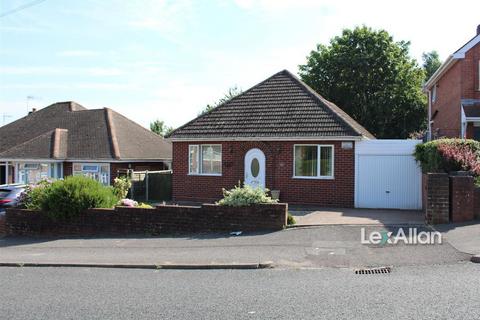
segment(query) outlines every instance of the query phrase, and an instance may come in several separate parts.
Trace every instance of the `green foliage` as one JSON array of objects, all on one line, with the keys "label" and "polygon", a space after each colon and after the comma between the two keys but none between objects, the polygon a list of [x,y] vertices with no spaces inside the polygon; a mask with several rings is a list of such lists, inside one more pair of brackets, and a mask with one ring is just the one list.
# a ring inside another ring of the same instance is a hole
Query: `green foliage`
[{"label": "green foliage", "polygon": [[198,115],[202,115],[209,112],[217,107],[222,104],[243,93],[242,89],[241,89],[236,86],[229,88],[228,92],[224,94],[224,96],[217,101],[212,104],[207,104],[207,105]]},{"label": "green foliage", "polygon": [[288,212],[287,220],[287,224],[290,225],[294,225],[296,224],[296,220],[295,219],[291,214],[292,213]]},{"label": "green foliage", "polygon": [[118,199],[123,199],[127,197],[128,192],[131,188],[132,184],[131,180],[126,177],[119,177],[114,179],[114,181],[113,190]]},{"label": "green foliage", "polygon": [[415,159],[419,162],[423,172],[425,173],[430,172],[446,172],[459,171],[463,170],[462,165],[457,162],[447,158],[440,152],[442,145],[451,145],[465,148],[473,152],[478,155],[480,155],[480,142],[468,139],[440,139],[417,145],[414,153]]},{"label": "green foliage", "polygon": [[108,187],[93,179],[82,176],[71,176],[62,180],[58,180],[43,188],[43,193],[38,199],[39,206],[34,209],[40,209],[48,213],[51,218],[58,219],[67,219],[75,216],[89,208],[111,208],[117,203],[118,199],[115,195],[112,187]]},{"label": "green foliage", "polygon": [[51,182],[46,180],[41,180],[38,184],[34,185],[30,185],[26,187],[24,192],[21,195],[19,201],[19,206],[27,209],[34,210],[41,210],[41,206],[44,201],[46,192],[44,191],[51,186]]},{"label": "green foliage", "polygon": [[150,123],[150,130],[158,135],[162,137],[168,136],[174,129],[171,127],[165,125],[164,121],[158,120],[158,119],[153,122]]},{"label": "green foliage", "polygon": [[253,188],[247,185],[242,186],[236,186],[230,190],[223,189],[224,198],[220,200],[217,204],[225,206],[231,206],[235,207],[248,206],[255,204],[260,204],[277,203],[279,200],[274,200],[268,196],[269,189]]},{"label": "green foliage", "polygon": [[384,30],[376,30],[363,26],[351,30],[346,28],[341,35],[333,38],[328,46],[319,44],[316,49],[308,55],[306,64],[299,66],[299,74],[304,81],[327,99],[335,103],[378,138],[406,138],[412,132],[418,131],[425,127],[426,111],[426,98],[421,90],[425,75],[423,70],[409,55],[409,43],[403,41],[397,42]]},{"label": "green foliage", "polygon": [[424,53],[422,54],[423,66],[422,64],[425,74],[425,81],[429,81],[428,80],[436,71],[441,65],[442,63],[439,57],[439,55],[437,51],[430,51],[432,52]]}]

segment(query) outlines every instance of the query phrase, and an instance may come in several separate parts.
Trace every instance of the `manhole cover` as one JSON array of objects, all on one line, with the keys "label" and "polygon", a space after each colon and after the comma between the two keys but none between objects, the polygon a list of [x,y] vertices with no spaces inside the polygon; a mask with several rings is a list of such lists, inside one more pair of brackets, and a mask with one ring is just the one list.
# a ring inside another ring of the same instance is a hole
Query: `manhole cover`
[{"label": "manhole cover", "polygon": [[378,267],[374,268],[365,268],[357,269],[355,270],[355,274],[387,274],[391,273],[391,267]]}]

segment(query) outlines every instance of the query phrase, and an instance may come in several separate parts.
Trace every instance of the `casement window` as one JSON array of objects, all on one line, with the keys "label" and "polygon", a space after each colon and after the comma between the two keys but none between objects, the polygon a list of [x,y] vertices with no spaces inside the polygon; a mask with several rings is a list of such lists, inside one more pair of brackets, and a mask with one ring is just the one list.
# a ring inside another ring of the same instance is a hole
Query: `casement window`
[{"label": "casement window", "polygon": [[105,185],[110,185],[110,165],[107,163],[73,163],[72,174],[76,176],[80,175],[88,177],[98,181]]},{"label": "casement window", "polygon": [[294,178],[319,179],[333,179],[334,175],[334,150],[333,145],[294,145]]},{"label": "casement window", "polygon": [[222,145],[189,145],[189,174],[206,175],[222,175]]},{"label": "casement window", "polygon": [[43,180],[48,179],[58,179],[63,178],[63,167],[62,163],[33,163],[15,163],[16,171],[15,169],[16,175],[15,180],[17,183],[28,184],[35,184]]}]

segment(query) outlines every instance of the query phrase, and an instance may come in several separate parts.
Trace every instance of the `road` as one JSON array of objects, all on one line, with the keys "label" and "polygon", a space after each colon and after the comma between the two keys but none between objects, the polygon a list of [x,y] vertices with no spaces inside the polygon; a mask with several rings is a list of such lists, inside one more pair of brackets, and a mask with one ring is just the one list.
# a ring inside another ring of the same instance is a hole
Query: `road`
[{"label": "road", "polygon": [[0,268],[0,314],[2,319],[227,319],[480,319],[480,265],[466,262],[447,265],[394,267],[392,274],[372,275],[355,275],[352,269],[334,268],[306,269],[282,269],[221,271],[130,270],[75,268]]}]

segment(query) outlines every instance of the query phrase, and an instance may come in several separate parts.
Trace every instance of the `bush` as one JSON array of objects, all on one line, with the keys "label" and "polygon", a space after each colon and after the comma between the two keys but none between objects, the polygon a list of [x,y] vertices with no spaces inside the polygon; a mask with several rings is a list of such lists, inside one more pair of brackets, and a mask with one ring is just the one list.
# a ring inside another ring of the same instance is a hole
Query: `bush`
[{"label": "bush", "polygon": [[52,182],[47,180],[41,180],[38,184],[34,185],[28,185],[22,193],[19,198],[18,206],[22,208],[33,210],[41,210],[45,197],[46,191],[50,186]]},{"label": "bush", "polygon": [[480,172],[480,170],[477,170],[480,152],[480,142],[473,140],[465,139],[440,139],[417,145],[415,151],[414,156],[419,163],[424,173],[431,172],[441,172],[464,171]]},{"label": "bush", "polygon": [[296,220],[295,219],[291,214],[292,213],[288,212],[287,221],[287,225],[294,225],[296,224]]},{"label": "bush", "polygon": [[242,186],[244,187],[236,186],[230,190],[223,189],[224,198],[220,200],[217,204],[225,206],[231,206],[235,207],[248,206],[255,204],[262,204],[277,203],[278,200],[274,200],[266,194],[270,191],[268,189],[254,188],[247,185]]},{"label": "bush", "polygon": [[132,185],[132,184],[131,180],[126,177],[119,177],[114,179],[114,183],[113,187],[114,192],[117,197],[117,198],[122,199],[126,198],[127,195]]},{"label": "bush", "polygon": [[43,190],[44,194],[39,199],[40,209],[48,213],[51,218],[56,219],[67,219],[75,216],[87,209],[92,208],[112,208],[118,201],[112,187],[108,187],[93,179],[81,176],[70,176],[63,180],[59,180],[52,183]]}]

